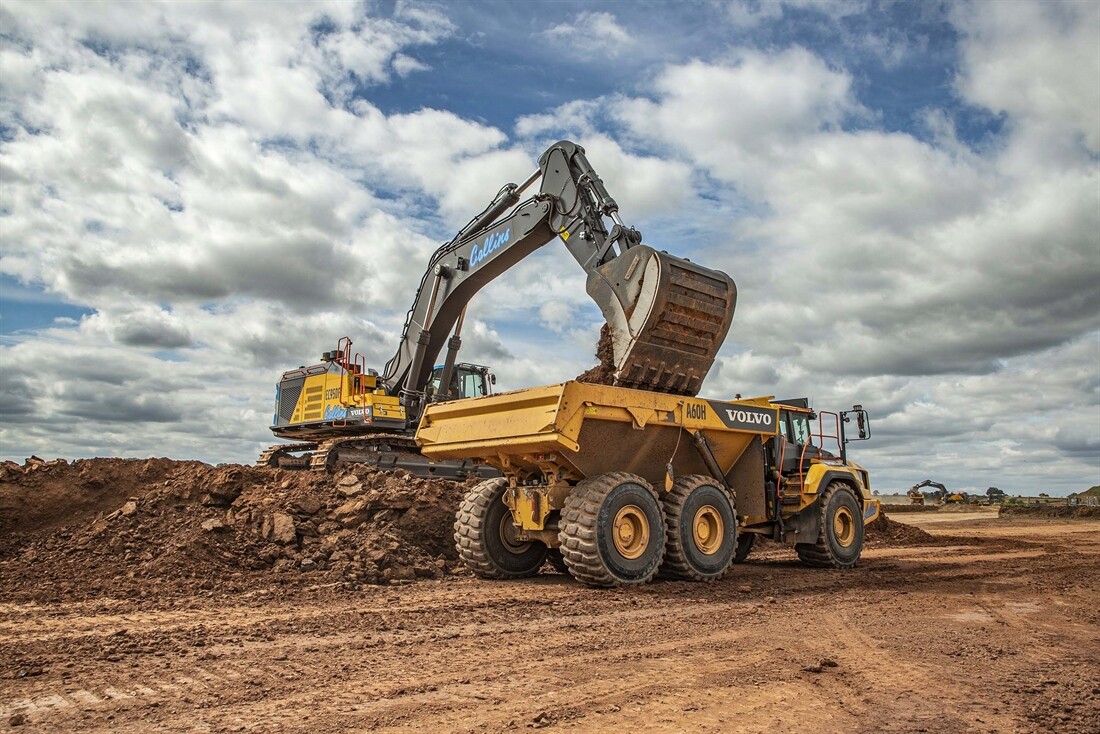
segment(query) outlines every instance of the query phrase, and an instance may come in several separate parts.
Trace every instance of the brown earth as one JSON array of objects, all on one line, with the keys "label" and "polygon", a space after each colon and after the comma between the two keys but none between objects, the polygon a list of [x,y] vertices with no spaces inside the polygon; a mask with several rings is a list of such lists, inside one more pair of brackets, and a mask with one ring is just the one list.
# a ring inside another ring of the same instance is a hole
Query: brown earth
[{"label": "brown earth", "polygon": [[1100,518],[1100,506],[1034,505],[1030,506],[1024,505],[1005,505],[1000,508],[1000,515],[1007,518],[1012,516],[1042,518]]},{"label": "brown earth", "polygon": [[333,581],[353,590],[360,585],[437,578],[456,569],[457,559],[450,536],[455,507],[467,488],[455,482],[419,480],[403,472],[391,474],[362,469],[333,476],[233,464],[213,467],[200,463],[159,460],[92,459],[72,462],[29,460],[23,467],[10,462],[0,465],[0,563],[11,599],[51,602],[108,594],[124,597],[225,588],[248,590],[261,577],[282,585]]},{"label": "brown earth", "polygon": [[134,732],[502,731],[516,729],[792,732],[1097,732],[1100,719],[1100,578],[1100,522],[962,515],[885,518],[869,528],[864,560],[851,572],[832,572],[800,566],[788,547],[767,543],[715,585],[663,582],[639,588],[593,590],[548,570],[533,580],[494,583],[474,579],[454,564],[449,522],[462,485],[366,472],[332,476],[154,459],[3,465],[0,477],[0,727],[39,732]]}]

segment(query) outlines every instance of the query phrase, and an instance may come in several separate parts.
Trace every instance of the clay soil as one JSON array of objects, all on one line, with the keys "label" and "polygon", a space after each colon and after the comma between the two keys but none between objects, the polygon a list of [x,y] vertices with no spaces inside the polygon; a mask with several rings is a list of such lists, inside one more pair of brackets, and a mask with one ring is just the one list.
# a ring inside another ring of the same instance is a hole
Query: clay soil
[{"label": "clay soil", "polygon": [[209,467],[192,462],[96,460],[71,464],[4,466],[0,486],[0,729],[41,732],[255,732],[603,730],[678,732],[1100,732],[1100,519],[997,518],[995,512],[895,517],[870,530],[862,564],[847,573],[806,568],[784,547],[766,542],[722,581],[710,585],[664,582],[628,589],[592,590],[546,568],[538,578],[515,582],[481,582],[455,565],[447,517],[464,486],[367,473],[315,476],[247,467]]}]

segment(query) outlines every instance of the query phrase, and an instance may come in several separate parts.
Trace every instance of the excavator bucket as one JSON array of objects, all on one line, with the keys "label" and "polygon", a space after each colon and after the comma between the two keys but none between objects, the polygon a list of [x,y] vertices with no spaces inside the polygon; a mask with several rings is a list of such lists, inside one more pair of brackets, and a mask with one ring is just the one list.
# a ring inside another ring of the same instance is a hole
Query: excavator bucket
[{"label": "excavator bucket", "polygon": [[736,301],[736,287],[729,275],[639,244],[589,273],[586,290],[601,308],[610,330],[613,356],[614,384],[618,386],[693,396],[697,394],[724,340],[732,320]]}]

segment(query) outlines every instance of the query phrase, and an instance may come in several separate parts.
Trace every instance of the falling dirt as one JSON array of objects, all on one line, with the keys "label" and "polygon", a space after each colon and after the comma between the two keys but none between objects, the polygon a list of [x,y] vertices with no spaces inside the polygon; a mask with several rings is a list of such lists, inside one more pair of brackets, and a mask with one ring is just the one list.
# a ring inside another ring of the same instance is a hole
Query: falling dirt
[{"label": "falling dirt", "polygon": [[765,543],[713,585],[671,581],[620,589],[589,589],[547,568],[536,578],[513,582],[479,581],[456,564],[451,542],[452,513],[465,485],[366,471],[322,475],[264,468],[168,461],[100,460],[0,464],[0,725],[15,731],[142,734],[146,732],[503,731],[534,729],[676,731],[828,732],[1096,734],[1100,711],[1100,604],[1100,520],[917,514],[903,523],[887,517],[869,527],[862,561],[850,571],[803,567],[789,547]]},{"label": "falling dirt", "polygon": [[595,384],[613,385],[615,371],[612,338],[609,326],[605,323],[601,328],[600,335],[596,351],[597,365],[574,378],[580,382]]}]

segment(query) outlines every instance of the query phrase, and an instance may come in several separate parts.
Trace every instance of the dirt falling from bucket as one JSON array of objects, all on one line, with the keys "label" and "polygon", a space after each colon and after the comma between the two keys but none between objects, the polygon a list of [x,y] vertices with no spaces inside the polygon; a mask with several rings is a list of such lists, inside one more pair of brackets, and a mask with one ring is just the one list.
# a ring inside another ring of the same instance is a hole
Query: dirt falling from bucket
[{"label": "dirt falling from bucket", "polygon": [[597,365],[578,375],[575,379],[580,382],[593,384],[614,385],[614,359],[611,332],[606,322],[601,328],[600,335],[596,350]]}]

